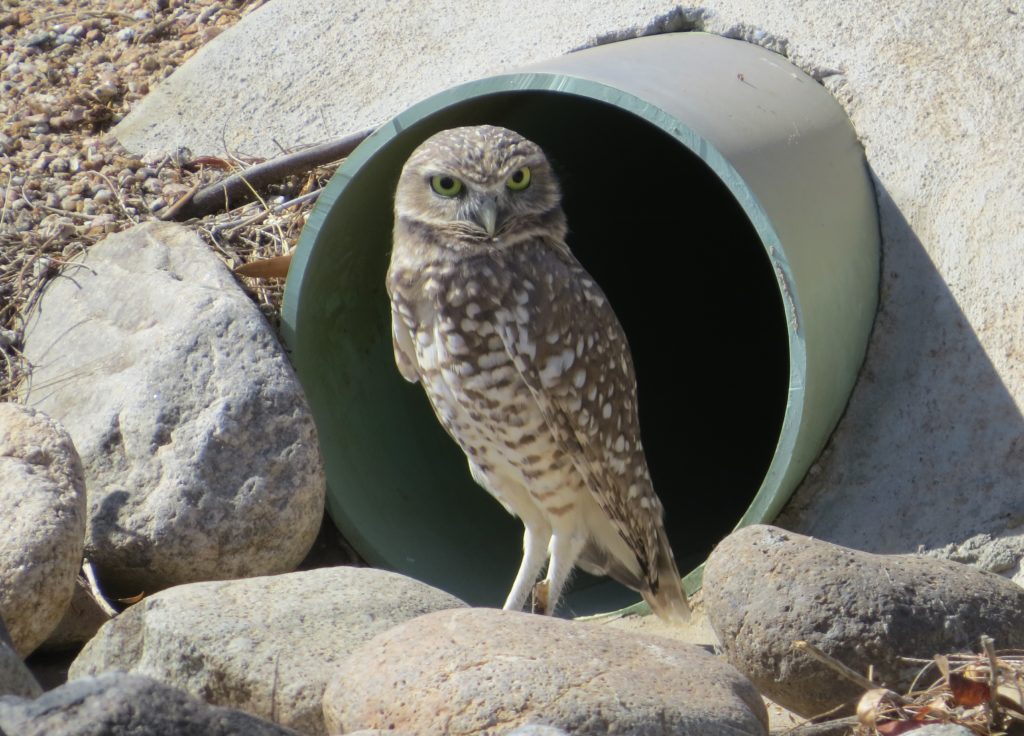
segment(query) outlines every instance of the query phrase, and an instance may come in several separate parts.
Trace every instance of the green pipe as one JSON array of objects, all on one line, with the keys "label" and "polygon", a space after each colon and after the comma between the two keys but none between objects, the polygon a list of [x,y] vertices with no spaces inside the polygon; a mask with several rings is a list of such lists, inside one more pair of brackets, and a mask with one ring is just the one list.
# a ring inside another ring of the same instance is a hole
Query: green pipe
[{"label": "green pipe", "polygon": [[[328,477],[330,514],[348,540],[371,563],[415,576],[481,605],[500,605],[514,577],[520,554],[521,526],[469,478],[464,459],[434,419],[420,387],[404,383],[393,364],[384,278],[390,249],[393,191],[408,154],[431,133],[454,126],[487,123],[511,127],[539,143],[551,157],[563,182],[572,249],[605,289],[628,333],[637,365],[643,430],[656,488],[666,505],[669,534],[692,591],[700,585],[700,565],[715,542],[734,527],[773,519],[822,449],[846,405],[865,352],[878,298],[879,236],[873,193],[860,145],[840,106],[823,87],[782,57],[755,45],[698,32],[640,38],[590,49],[456,87],[422,101],[385,124],[350,156],[328,184],[301,235],[285,290],[282,330],[316,417]],[[571,613],[607,612],[637,599],[612,583],[581,578],[566,600]]]}]

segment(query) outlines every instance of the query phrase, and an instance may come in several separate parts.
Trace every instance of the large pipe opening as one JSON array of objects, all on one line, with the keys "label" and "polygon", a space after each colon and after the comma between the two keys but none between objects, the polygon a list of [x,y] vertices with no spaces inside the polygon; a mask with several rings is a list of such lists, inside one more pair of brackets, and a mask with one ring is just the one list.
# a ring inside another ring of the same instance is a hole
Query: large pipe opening
[{"label": "large pipe opening", "polygon": [[[654,104],[598,82],[532,73],[476,82],[424,102],[377,133],[341,168],[323,196],[302,237],[286,290],[284,328],[317,421],[329,479],[329,512],[347,538],[371,563],[395,569],[446,589],[476,605],[500,605],[513,580],[520,557],[522,526],[471,480],[462,455],[437,422],[420,387],[404,383],[393,364],[384,280],[390,249],[393,191],[408,153],[433,132],[455,126],[487,123],[511,127],[543,146],[562,180],[572,250],[607,293],[628,335],[637,369],[643,439],[657,490],[665,505],[668,532],[684,575],[698,566],[715,543],[741,521],[766,520],[777,511],[832,430],[862,357],[873,307],[878,252],[873,205],[860,157],[850,158],[852,133],[840,110],[835,128],[840,153],[826,162],[833,180],[838,159],[857,177],[848,206],[869,210],[857,269],[814,268],[814,274],[840,284],[815,284],[813,300],[851,289],[864,294],[854,314],[856,328],[827,324],[822,332],[842,341],[854,367],[824,367],[835,388],[812,416],[802,400],[816,378],[808,366],[813,355],[797,289],[802,264],[791,259],[770,211],[774,193],[756,189],[727,151]],[[637,595],[611,582],[580,575],[566,600],[567,613],[584,614],[615,609],[639,600]],[[805,210],[814,233],[827,231],[834,217],[805,192],[778,220],[786,231],[790,211]],[[846,243],[805,250],[798,219],[791,246],[804,261],[833,253],[850,260]],[[745,54],[775,55],[744,43],[680,33]],[[653,49],[653,63],[671,63],[663,50]],[[640,39],[602,48],[625,47],[659,39]],[[837,350],[827,344],[821,349],[833,360]],[[779,189],[791,175],[780,169]],[[737,110],[715,113],[733,119]]]}]

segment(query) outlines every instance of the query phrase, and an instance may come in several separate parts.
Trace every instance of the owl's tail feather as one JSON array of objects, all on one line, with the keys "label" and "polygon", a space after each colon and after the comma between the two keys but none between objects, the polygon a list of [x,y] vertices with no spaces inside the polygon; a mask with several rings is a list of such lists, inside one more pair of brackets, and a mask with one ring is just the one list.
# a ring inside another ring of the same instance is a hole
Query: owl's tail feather
[{"label": "owl's tail feather", "polygon": [[657,574],[654,584],[642,592],[643,597],[657,616],[667,623],[681,625],[688,623],[691,613],[690,606],[682,586],[682,582],[666,534],[660,529]]}]

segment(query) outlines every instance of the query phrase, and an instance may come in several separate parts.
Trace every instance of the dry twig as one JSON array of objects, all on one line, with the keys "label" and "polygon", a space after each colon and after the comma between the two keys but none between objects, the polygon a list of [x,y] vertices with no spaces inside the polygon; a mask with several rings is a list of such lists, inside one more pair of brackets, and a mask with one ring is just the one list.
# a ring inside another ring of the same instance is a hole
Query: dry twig
[{"label": "dry twig", "polygon": [[257,164],[203,188],[176,214],[175,219],[181,220],[205,216],[222,209],[231,209],[250,201],[252,192],[263,189],[270,184],[296,174],[303,173],[346,157],[376,129],[370,128],[336,140],[310,147]]}]

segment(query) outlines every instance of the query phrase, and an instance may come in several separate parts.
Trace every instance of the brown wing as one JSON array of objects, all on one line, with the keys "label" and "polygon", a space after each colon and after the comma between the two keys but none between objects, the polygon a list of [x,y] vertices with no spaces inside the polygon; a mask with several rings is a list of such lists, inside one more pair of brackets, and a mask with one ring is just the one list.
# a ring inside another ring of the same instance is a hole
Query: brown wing
[{"label": "brown wing", "polygon": [[640,440],[634,369],[625,334],[602,290],[571,254],[540,244],[518,248],[506,263],[515,272],[511,287],[506,293],[500,320],[502,341],[563,451],[572,458],[596,500],[636,555],[646,580],[656,588],[660,547],[658,535],[663,510],[652,486]]}]

